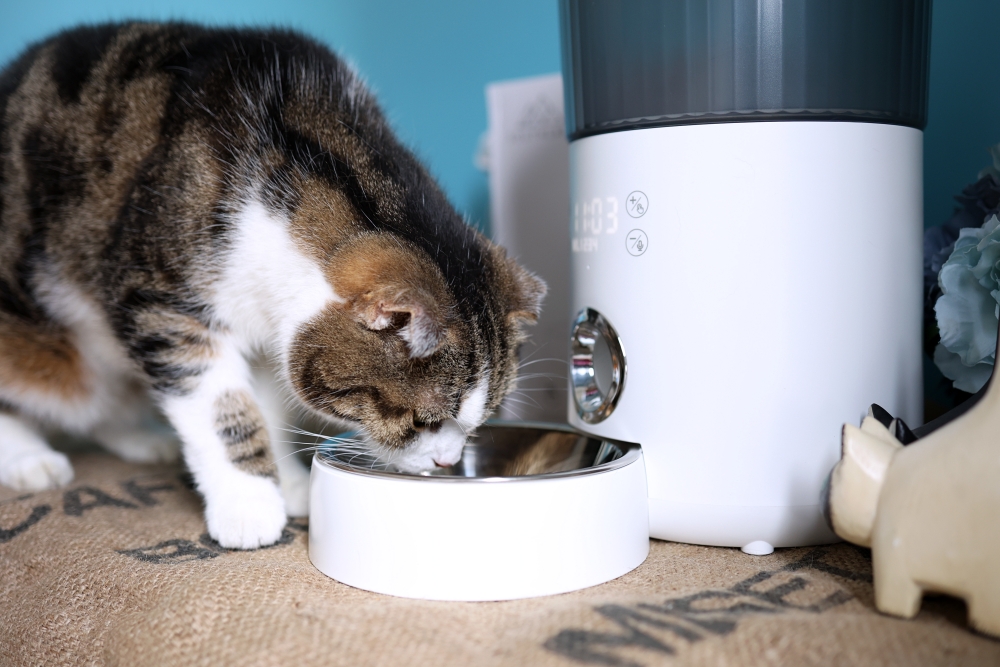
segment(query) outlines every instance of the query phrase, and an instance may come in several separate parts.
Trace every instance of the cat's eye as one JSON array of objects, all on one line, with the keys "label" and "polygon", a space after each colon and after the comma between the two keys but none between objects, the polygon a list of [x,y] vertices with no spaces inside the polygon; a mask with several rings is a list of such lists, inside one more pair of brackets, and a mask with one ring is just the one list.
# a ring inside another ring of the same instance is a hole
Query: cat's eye
[{"label": "cat's eye", "polygon": [[428,430],[434,433],[440,429],[444,422],[442,420],[420,419],[414,412],[412,415],[412,425],[415,431],[423,431]]}]

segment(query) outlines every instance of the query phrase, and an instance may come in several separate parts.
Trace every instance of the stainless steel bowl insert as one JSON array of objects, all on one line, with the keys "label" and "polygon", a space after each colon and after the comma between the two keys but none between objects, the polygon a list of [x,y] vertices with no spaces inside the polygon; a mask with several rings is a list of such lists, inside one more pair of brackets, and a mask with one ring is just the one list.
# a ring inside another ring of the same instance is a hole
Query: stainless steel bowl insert
[{"label": "stainless steel bowl insert", "polygon": [[315,460],[319,463],[357,474],[454,482],[485,481],[495,482],[540,477],[548,478],[594,474],[627,465],[640,455],[638,446],[586,435],[561,426],[549,424],[514,424],[495,422],[480,427],[464,448],[461,460],[454,465],[419,474],[401,473],[370,455],[338,448],[335,443],[317,453]]}]

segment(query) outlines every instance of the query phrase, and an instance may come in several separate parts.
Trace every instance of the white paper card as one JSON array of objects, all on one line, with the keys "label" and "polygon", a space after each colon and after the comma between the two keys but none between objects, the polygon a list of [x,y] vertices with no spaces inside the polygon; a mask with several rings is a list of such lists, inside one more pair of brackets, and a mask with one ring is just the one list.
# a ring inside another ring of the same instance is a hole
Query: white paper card
[{"label": "white paper card", "polygon": [[569,189],[568,144],[565,134],[562,81],[558,74],[488,84],[486,88],[488,113],[487,156],[486,163],[489,173],[491,227],[494,239],[524,266],[547,282],[548,290],[539,322],[530,328],[530,338],[521,348],[522,370],[518,388],[501,407],[501,418],[565,423],[566,419],[569,346]]}]

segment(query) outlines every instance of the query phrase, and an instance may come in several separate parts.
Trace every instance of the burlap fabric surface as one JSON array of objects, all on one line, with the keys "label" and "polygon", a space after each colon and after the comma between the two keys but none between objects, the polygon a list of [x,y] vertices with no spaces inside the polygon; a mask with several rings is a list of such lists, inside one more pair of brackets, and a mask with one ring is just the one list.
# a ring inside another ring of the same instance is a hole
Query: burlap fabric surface
[{"label": "burlap fabric surface", "polygon": [[1000,642],[966,631],[962,604],[946,598],[927,599],[919,618],[907,622],[878,614],[873,608],[870,562],[867,553],[848,545],[780,550],[768,557],[752,557],[733,550],[652,541],[649,558],[640,568],[617,580],[584,591],[545,598],[500,603],[442,603],[400,599],[357,590],[331,580],[314,569],[307,557],[307,525],[291,522],[280,545],[251,552],[225,551],[206,536],[199,498],[186,486],[178,468],[129,465],[102,453],[75,456],[76,480],[66,489],[26,496],[0,489],[0,662],[5,665],[488,665],[912,665],[1000,665]]}]

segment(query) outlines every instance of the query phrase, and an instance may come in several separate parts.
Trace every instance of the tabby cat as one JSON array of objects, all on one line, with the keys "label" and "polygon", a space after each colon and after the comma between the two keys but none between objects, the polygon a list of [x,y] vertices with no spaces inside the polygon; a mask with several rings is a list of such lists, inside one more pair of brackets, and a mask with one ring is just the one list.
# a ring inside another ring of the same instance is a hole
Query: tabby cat
[{"label": "tabby cat", "polygon": [[[202,496],[209,533],[224,547],[251,548],[276,542],[289,515],[305,514],[307,470],[290,452],[284,430],[296,410],[357,428],[402,470],[415,471],[456,462],[466,438],[511,390],[515,380],[522,323],[536,320],[545,286],[463,221],[413,154],[399,143],[369,92],[345,63],[318,42],[286,30],[211,29],[183,23],[125,23],[75,28],[28,48],[0,77],[0,483],[29,492],[65,484],[73,477],[68,459],[46,443],[53,430],[89,437],[129,460],[167,460],[180,450]],[[156,414],[164,415],[177,435],[147,427]],[[260,381],[272,369],[275,382]]]}]

